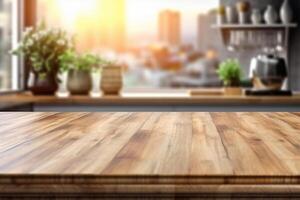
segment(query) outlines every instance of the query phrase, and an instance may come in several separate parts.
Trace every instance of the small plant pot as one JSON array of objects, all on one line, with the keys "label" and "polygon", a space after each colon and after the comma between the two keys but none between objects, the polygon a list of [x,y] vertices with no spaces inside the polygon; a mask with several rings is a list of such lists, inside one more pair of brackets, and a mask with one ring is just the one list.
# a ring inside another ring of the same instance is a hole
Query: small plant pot
[{"label": "small plant pot", "polygon": [[104,95],[119,95],[120,92],[123,86],[122,69],[120,66],[110,65],[111,66],[107,66],[102,69],[101,88],[102,91]]},{"label": "small plant pot", "polygon": [[229,96],[239,96],[243,94],[242,88],[240,87],[225,87],[224,90],[224,95]]},{"label": "small plant pot", "polygon": [[54,95],[58,89],[58,85],[56,75],[46,74],[46,76],[42,77],[38,75],[40,74],[35,73],[31,73],[31,75],[28,82],[28,87],[32,94],[37,95]]},{"label": "small plant pot", "polygon": [[69,91],[72,95],[88,95],[90,92],[92,88],[92,79],[91,74],[89,71],[75,70],[71,70],[68,72],[68,76],[67,87]]}]

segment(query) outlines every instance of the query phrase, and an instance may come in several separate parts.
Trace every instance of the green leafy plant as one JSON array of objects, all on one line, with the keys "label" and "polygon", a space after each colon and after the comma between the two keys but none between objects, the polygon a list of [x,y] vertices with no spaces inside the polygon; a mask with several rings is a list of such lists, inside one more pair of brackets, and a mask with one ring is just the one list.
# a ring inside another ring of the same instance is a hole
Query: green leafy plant
[{"label": "green leafy plant", "polygon": [[36,27],[27,28],[23,34],[23,36],[18,48],[11,52],[15,55],[21,55],[25,57],[26,62],[31,68],[32,72],[36,74],[42,78],[50,74],[56,76],[60,69],[59,57],[64,54],[68,51],[74,49],[74,38],[68,36],[67,32],[60,29],[48,29],[44,23],[42,23]]},{"label": "green leafy plant", "polygon": [[60,66],[62,71],[78,70],[81,71],[91,71],[99,69],[104,66],[110,63],[99,56],[88,53],[83,54],[79,54],[74,51],[68,51],[64,53],[64,54],[59,57]]},{"label": "green leafy plant", "polygon": [[239,87],[241,83],[242,75],[242,71],[240,63],[235,59],[229,59],[221,63],[217,72],[219,76],[219,78],[223,81],[225,86],[230,87]]}]

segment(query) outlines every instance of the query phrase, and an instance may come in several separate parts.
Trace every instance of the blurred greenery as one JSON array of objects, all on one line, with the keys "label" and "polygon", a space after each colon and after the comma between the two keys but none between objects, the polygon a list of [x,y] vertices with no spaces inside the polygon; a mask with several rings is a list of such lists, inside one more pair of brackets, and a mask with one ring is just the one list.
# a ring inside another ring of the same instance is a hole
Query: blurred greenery
[{"label": "blurred greenery", "polygon": [[15,55],[21,55],[25,57],[26,63],[28,63],[30,67],[32,72],[38,75],[42,78],[50,74],[56,76],[60,72],[59,57],[64,54],[68,51],[74,49],[74,38],[69,36],[65,30],[59,29],[47,29],[47,28],[44,22],[35,27],[31,27],[27,28],[23,34],[22,40],[19,44],[18,48],[11,52]]},{"label": "blurred greenery", "polygon": [[217,72],[219,76],[219,78],[223,81],[225,86],[232,87],[237,87],[241,85],[242,73],[241,65],[237,59],[228,59],[221,63]]},{"label": "blurred greenery", "polygon": [[83,71],[89,71],[98,70],[102,67],[106,65],[111,64],[109,61],[103,59],[99,56],[88,53],[83,54],[79,54],[74,51],[70,50],[69,50],[59,57],[60,65],[62,71],[76,70]]}]

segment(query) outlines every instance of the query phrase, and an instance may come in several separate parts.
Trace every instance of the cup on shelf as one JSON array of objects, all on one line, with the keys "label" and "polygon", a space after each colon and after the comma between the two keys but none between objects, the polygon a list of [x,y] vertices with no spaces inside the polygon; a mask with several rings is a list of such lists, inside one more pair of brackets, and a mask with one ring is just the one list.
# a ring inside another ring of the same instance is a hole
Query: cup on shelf
[{"label": "cup on shelf", "polygon": [[233,9],[235,8],[231,6],[227,6],[226,9],[226,22],[229,24],[235,24],[237,21],[237,14],[235,9]]},{"label": "cup on shelf", "polygon": [[260,10],[258,9],[253,9],[252,12],[251,16],[251,20],[252,24],[256,25],[261,24],[262,20],[262,15]]},{"label": "cup on shelf", "polygon": [[226,23],[226,19],[224,15],[222,15],[218,14],[216,18],[216,21],[217,25],[222,25]]},{"label": "cup on shelf", "polygon": [[247,24],[248,22],[248,13],[246,12],[240,12],[238,13],[239,19],[239,24]]},{"label": "cup on shelf", "polygon": [[224,6],[222,5],[220,5],[217,10],[217,12],[216,21],[217,25],[221,25],[225,23],[226,21],[226,15],[225,17],[226,13],[226,10]]}]

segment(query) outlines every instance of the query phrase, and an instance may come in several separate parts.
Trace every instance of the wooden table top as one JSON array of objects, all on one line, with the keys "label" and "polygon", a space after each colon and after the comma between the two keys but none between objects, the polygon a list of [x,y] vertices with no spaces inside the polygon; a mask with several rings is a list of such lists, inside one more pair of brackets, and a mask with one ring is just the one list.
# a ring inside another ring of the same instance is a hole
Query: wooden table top
[{"label": "wooden table top", "polygon": [[0,194],[42,194],[46,191],[50,194],[70,193],[74,194],[82,192],[86,194],[100,193],[100,196],[104,194],[147,193],[186,194],[195,193],[228,194],[235,193],[247,195],[276,194],[300,194],[300,113],[0,113]]},{"label": "wooden table top", "polygon": [[238,176],[291,176],[300,175],[300,114],[296,113],[0,113],[0,174],[82,174],[105,175],[178,175],[207,176],[211,175]]}]

